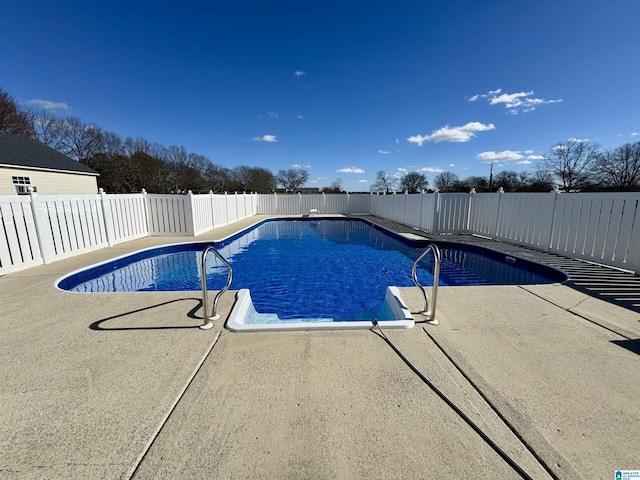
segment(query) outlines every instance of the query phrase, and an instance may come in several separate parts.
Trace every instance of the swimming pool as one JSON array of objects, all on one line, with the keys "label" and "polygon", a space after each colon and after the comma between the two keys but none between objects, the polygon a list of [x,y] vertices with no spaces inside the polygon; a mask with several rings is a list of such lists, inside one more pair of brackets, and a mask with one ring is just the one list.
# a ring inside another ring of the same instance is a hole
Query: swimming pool
[{"label": "swimming pool", "polygon": [[[279,316],[279,321],[306,319],[350,320],[367,318],[371,314],[385,317],[387,288],[412,286],[411,269],[413,263],[428,245],[425,241],[412,241],[385,230],[368,221],[357,219],[269,219],[215,244],[217,249],[233,266],[234,278],[231,288],[235,290],[248,290],[256,313]],[[71,274],[59,280],[57,286],[62,289],[78,292],[155,291],[187,291],[200,290],[200,254],[208,243],[192,242],[145,250]],[[479,285],[553,283],[566,280],[566,276],[556,269],[468,245],[437,242],[442,252],[440,285]],[[207,285],[210,290],[220,290],[226,279],[226,269],[211,260],[207,266]],[[423,285],[432,285],[433,258],[424,261],[418,270],[418,278]],[[256,318],[259,324],[265,318]]]}]

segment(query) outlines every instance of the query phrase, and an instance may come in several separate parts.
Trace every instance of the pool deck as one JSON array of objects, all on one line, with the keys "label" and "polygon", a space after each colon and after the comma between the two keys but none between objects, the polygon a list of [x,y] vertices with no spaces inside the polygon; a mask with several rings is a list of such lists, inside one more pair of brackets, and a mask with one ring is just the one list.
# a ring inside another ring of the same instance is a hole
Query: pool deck
[{"label": "pool deck", "polygon": [[[193,238],[150,237],[0,277],[0,479],[202,479],[498,478],[519,478],[518,467],[534,479],[612,479],[617,469],[640,470],[640,312],[630,304],[612,303],[574,285],[445,287],[438,290],[438,326],[419,323],[410,330],[384,330],[388,343],[379,331],[231,333],[222,324],[234,301],[234,293],[225,293],[219,305],[223,318],[208,332],[196,328],[201,323],[200,292],[75,294],[54,289],[54,280],[70,271],[150,246],[187,241]],[[197,241],[222,238],[265,217],[257,216],[197,237]],[[402,288],[402,295],[413,313],[422,308],[420,292],[414,288]],[[617,270],[605,269],[617,285]]]}]

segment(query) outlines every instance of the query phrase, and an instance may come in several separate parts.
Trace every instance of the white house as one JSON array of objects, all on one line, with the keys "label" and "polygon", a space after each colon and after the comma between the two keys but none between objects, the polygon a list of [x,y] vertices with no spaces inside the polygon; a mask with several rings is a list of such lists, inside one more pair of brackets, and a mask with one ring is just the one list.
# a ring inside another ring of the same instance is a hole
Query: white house
[{"label": "white house", "polygon": [[33,187],[37,193],[46,195],[55,194],[96,194],[98,190],[97,185],[97,178],[99,174],[94,170],[72,159],[52,148],[36,140],[22,136],[0,133],[0,195],[28,194],[28,187]]}]

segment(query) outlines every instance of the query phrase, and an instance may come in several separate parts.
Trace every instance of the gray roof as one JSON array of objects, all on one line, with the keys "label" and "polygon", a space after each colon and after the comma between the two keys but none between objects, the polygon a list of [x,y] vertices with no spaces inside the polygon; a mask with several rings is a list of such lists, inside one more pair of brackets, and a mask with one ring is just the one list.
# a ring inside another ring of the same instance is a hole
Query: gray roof
[{"label": "gray roof", "polygon": [[52,148],[38,141],[28,137],[13,135],[5,133],[0,133],[0,165],[6,165],[18,167],[41,169],[55,171],[61,171],[92,175],[98,175],[98,172],[72,159]]}]

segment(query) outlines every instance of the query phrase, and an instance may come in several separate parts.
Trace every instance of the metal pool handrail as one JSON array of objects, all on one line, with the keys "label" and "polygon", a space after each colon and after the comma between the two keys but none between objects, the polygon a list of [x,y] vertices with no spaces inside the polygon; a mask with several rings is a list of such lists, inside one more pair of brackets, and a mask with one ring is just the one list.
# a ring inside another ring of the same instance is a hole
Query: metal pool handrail
[{"label": "metal pool handrail", "polygon": [[[427,316],[427,322],[433,324],[439,324],[435,317],[437,298],[437,292],[439,280],[441,257],[441,253],[438,247],[434,244],[430,244],[427,248],[418,258],[413,264],[412,271],[412,279],[416,286],[419,287],[423,295],[425,301],[425,305],[424,309],[421,313]],[[429,303],[425,288],[425,287],[420,284],[417,277],[417,264],[430,252],[432,252],[434,256],[434,274],[433,272],[434,282],[432,288],[432,296],[431,309],[429,309]]]},{"label": "metal pool handrail", "polygon": [[[203,252],[201,259],[201,273],[202,299],[204,322],[200,327],[202,329],[209,329],[213,327],[213,323],[210,321],[220,318],[220,315],[216,312],[218,299],[224,292],[228,290],[232,282],[233,277],[232,268],[228,262],[216,249],[213,245],[208,245]],[[206,260],[208,252],[213,252],[218,259],[227,267],[228,275],[226,285],[218,292],[214,298],[211,318],[208,314],[208,294],[206,280]]]}]

